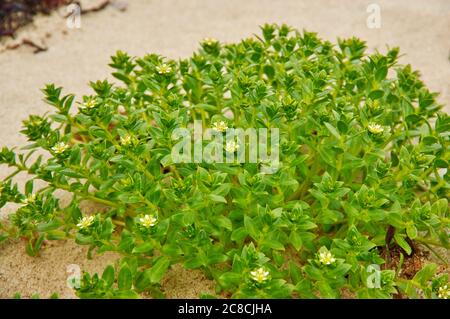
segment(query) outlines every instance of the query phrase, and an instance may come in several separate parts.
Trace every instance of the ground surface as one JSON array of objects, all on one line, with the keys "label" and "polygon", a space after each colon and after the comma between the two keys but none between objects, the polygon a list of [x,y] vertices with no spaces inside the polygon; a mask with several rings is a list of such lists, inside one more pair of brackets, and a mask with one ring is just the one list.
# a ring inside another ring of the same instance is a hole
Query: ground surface
[{"label": "ground surface", "polygon": [[[68,29],[61,13],[36,19],[35,25],[27,27],[19,33],[44,41],[49,50],[34,55],[31,48],[24,46],[14,50],[7,50],[0,53],[0,144],[11,147],[24,144],[26,140],[17,133],[21,128],[21,121],[31,113],[43,113],[51,109],[41,101],[42,96],[39,90],[47,83],[54,83],[64,87],[66,91],[80,95],[90,93],[87,83],[91,80],[108,78],[111,70],[107,66],[111,54],[120,49],[138,57],[153,51],[172,58],[189,56],[198,46],[198,42],[205,37],[213,37],[226,42],[236,41],[259,32],[258,25],[268,22],[286,23],[298,28],[318,32],[321,37],[334,41],[338,37],[356,36],[366,40],[370,49],[385,52],[386,46],[400,46],[403,55],[401,63],[411,63],[415,69],[420,70],[427,85],[433,90],[441,92],[440,102],[450,109],[450,0],[413,1],[409,0],[395,1],[344,1],[322,0],[318,1],[280,0],[164,0],[133,0],[128,2],[127,10],[122,12],[111,6],[101,11],[82,16],[81,29]],[[114,261],[116,257],[110,254],[91,260],[86,259],[86,250],[70,242],[61,242],[48,245],[39,259],[26,256],[22,242],[0,246],[0,297],[10,297],[18,291],[26,298],[37,292],[44,298],[56,291],[62,297],[74,297],[73,291],[66,287],[67,265],[76,264],[90,271],[101,271],[105,265]],[[197,297],[200,292],[213,292],[212,285],[201,274],[174,268],[164,280],[164,288],[168,297]],[[366,26],[367,6],[372,3],[378,3],[381,9],[381,29],[371,29]],[[0,215],[6,215],[12,209],[2,209]],[[0,176],[5,176],[6,170],[0,166]]]}]

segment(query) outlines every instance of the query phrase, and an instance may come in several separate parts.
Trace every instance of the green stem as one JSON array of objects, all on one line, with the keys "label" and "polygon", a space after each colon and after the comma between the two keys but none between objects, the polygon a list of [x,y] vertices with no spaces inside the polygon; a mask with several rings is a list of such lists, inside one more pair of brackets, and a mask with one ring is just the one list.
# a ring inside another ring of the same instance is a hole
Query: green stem
[{"label": "green stem", "polygon": [[4,180],[6,181],[11,179],[18,174],[23,171],[24,170],[22,170],[19,168],[11,174],[7,176]]}]

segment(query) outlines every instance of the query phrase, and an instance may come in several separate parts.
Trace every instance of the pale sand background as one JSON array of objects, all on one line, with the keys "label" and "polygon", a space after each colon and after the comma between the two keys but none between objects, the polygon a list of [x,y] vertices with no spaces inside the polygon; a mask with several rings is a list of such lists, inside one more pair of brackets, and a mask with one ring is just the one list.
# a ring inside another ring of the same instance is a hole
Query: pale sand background
[{"label": "pale sand background", "polygon": [[[43,34],[44,30],[53,30],[52,36],[45,40],[50,50],[36,55],[27,47],[0,53],[0,145],[12,146],[23,145],[26,140],[17,133],[21,128],[21,121],[31,113],[39,114],[51,109],[41,101],[42,95],[39,90],[47,83],[54,83],[79,96],[90,92],[87,83],[91,80],[109,78],[109,58],[116,50],[120,49],[137,56],[155,52],[173,58],[189,56],[198,46],[198,42],[205,37],[213,37],[226,42],[237,41],[260,31],[258,26],[266,22],[286,23],[298,28],[318,32],[320,36],[335,42],[336,37],[347,37],[356,36],[366,40],[370,49],[378,49],[385,53],[386,45],[400,47],[403,54],[402,63],[411,63],[415,69],[420,70],[426,83],[432,90],[441,92],[440,101],[449,111],[450,103],[450,0],[413,1],[409,0],[395,1],[342,1],[322,0],[318,1],[234,0],[191,1],[187,0],[129,0],[127,12],[121,12],[111,7],[99,12],[83,16],[81,29],[69,30],[60,16],[38,18],[35,23],[39,28],[31,26],[20,33],[29,32],[34,36]],[[17,291],[26,297],[39,292],[43,298],[56,291],[63,297],[74,297],[73,292],[65,287],[66,267],[70,264],[77,264],[90,271],[101,271],[106,263],[115,261],[115,255],[106,255],[90,261],[86,260],[86,250],[71,243],[52,243],[42,254],[40,258],[27,257],[21,243],[0,246],[0,297],[10,297]],[[212,284],[196,273],[173,269],[164,281],[164,288],[169,297],[197,297],[200,291],[213,292]],[[381,8],[382,25],[380,29],[369,29],[366,25],[367,14],[366,9],[369,3],[378,3]],[[0,167],[0,177],[6,174],[5,167]]]}]

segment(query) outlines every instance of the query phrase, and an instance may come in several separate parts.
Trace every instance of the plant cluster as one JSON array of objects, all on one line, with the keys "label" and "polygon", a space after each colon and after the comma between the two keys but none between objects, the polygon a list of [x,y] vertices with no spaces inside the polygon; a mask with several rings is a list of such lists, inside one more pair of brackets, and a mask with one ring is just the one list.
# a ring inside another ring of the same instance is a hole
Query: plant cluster
[{"label": "plant cluster", "polygon": [[[117,264],[108,266],[101,275],[84,273],[77,293],[80,297],[129,298],[144,292],[163,297],[160,281],[172,265],[181,264],[188,269],[200,269],[216,283],[217,296],[252,298],[338,298],[347,292],[358,298],[390,298],[399,293],[408,297],[447,298],[450,294],[447,274],[437,274],[437,264],[427,263],[411,278],[401,277],[402,261],[425,246],[437,253],[434,246],[449,248],[448,198],[450,189],[448,168],[450,119],[421,80],[418,72],[398,64],[399,50],[392,47],[386,54],[366,52],[366,43],[356,38],[340,39],[336,45],[320,39],[315,33],[295,31],[287,25],[262,25],[262,35],[225,45],[214,39],[204,39],[200,49],[189,58],[176,61],[154,54],[135,59],[118,51],[110,65],[121,85],[103,81],[91,82],[94,94],[84,97],[75,109],[73,94],[64,95],[61,88],[49,85],[43,90],[46,101],[57,109],[54,114],[32,115],[24,122],[23,133],[31,143],[20,151],[4,148],[0,153],[0,162],[15,169],[1,184],[0,204],[17,203],[21,205],[0,228],[0,238],[27,238],[27,253],[36,256],[45,240],[74,239],[78,244],[90,246],[89,255],[113,250],[123,256]],[[172,163],[171,150],[176,141],[170,136],[175,128],[189,128],[195,120],[201,120],[204,128],[280,128],[280,167],[274,174],[262,174],[259,168],[264,163]],[[387,269],[389,249],[402,249],[398,269]],[[83,200],[102,204],[97,214],[86,214],[79,209]],[[70,204],[62,208],[55,193],[58,189],[71,193]],[[20,171],[31,175],[23,190],[13,180]],[[46,186],[36,190],[35,180],[45,181]]]}]

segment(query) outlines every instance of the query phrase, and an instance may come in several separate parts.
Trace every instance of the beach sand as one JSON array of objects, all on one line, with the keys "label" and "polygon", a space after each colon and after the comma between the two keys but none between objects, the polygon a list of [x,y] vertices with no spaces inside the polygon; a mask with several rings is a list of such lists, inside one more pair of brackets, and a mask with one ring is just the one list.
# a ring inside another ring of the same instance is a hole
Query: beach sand
[{"label": "beach sand", "polygon": [[[259,32],[259,26],[267,22],[285,23],[297,28],[317,32],[321,37],[335,42],[337,37],[342,38],[356,36],[366,40],[370,50],[386,51],[386,46],[400,46],[402,55],[401,64],[411,63],[414,69],[420,70],[426,84],[434,91],[441,92],[439,100],[448,112],[450,105],[450,0],[351,1],[317,0],[313,1],[283,0],[163,0],[120,1],[128,4],[127,10],[123,12],[112,6],[98,12],[81,15],[81,29],[69,29],[63,16],[64,10],[54,13],[49,17],[37,17],[34,24],[26,27],[18,33],[18,37],[28,37],[47,46],[47,51],[35,55],[32,48],[24,46],[14,50],[3,50],[0,55],[0,144],[10,147],[25,145],[26,139],[18,134],[22,121],[30,114],[41,114],[52,109],[42,102],[41,88],[49,82],[64,87],[64,93],[76,93],[78,101],[83,94],[91,94],[88,81],[110,78],[109,58],[117,50],[127,51],[130,55],[141,56],[147,53],[158,53],[171,58],[187,57],[198,48],[199,41],[205,37],[213,37],[225,42],[233,42]],[[113,254],[106,254],[90,261],[86,257],[86,249],[69,241],[48,243],[39,258],[27,257],[22,241],[0,245],[0,298],[10,298],[17,292],[26,298],[37,292],[43,299],[55,292],[66,299],[75,297],[73,291],[66,286],[67,267],[73,263],[90,272],[101,272],[105,265],[112,263],[118,258]],[[213,293],[214,287],[202,274],[173,267],[162,283],[167,297],[195,298],[202,292]],[[369,15],[366,10],[370,3],[377,3],[381,10],[381,27],[373,30],[367,27],[366,20]],[[10,206],[0,210],[0,216],[4,216],[13,210]],[[0,177],[6,176],[10,170],[2,166],[0,170]]]}]

